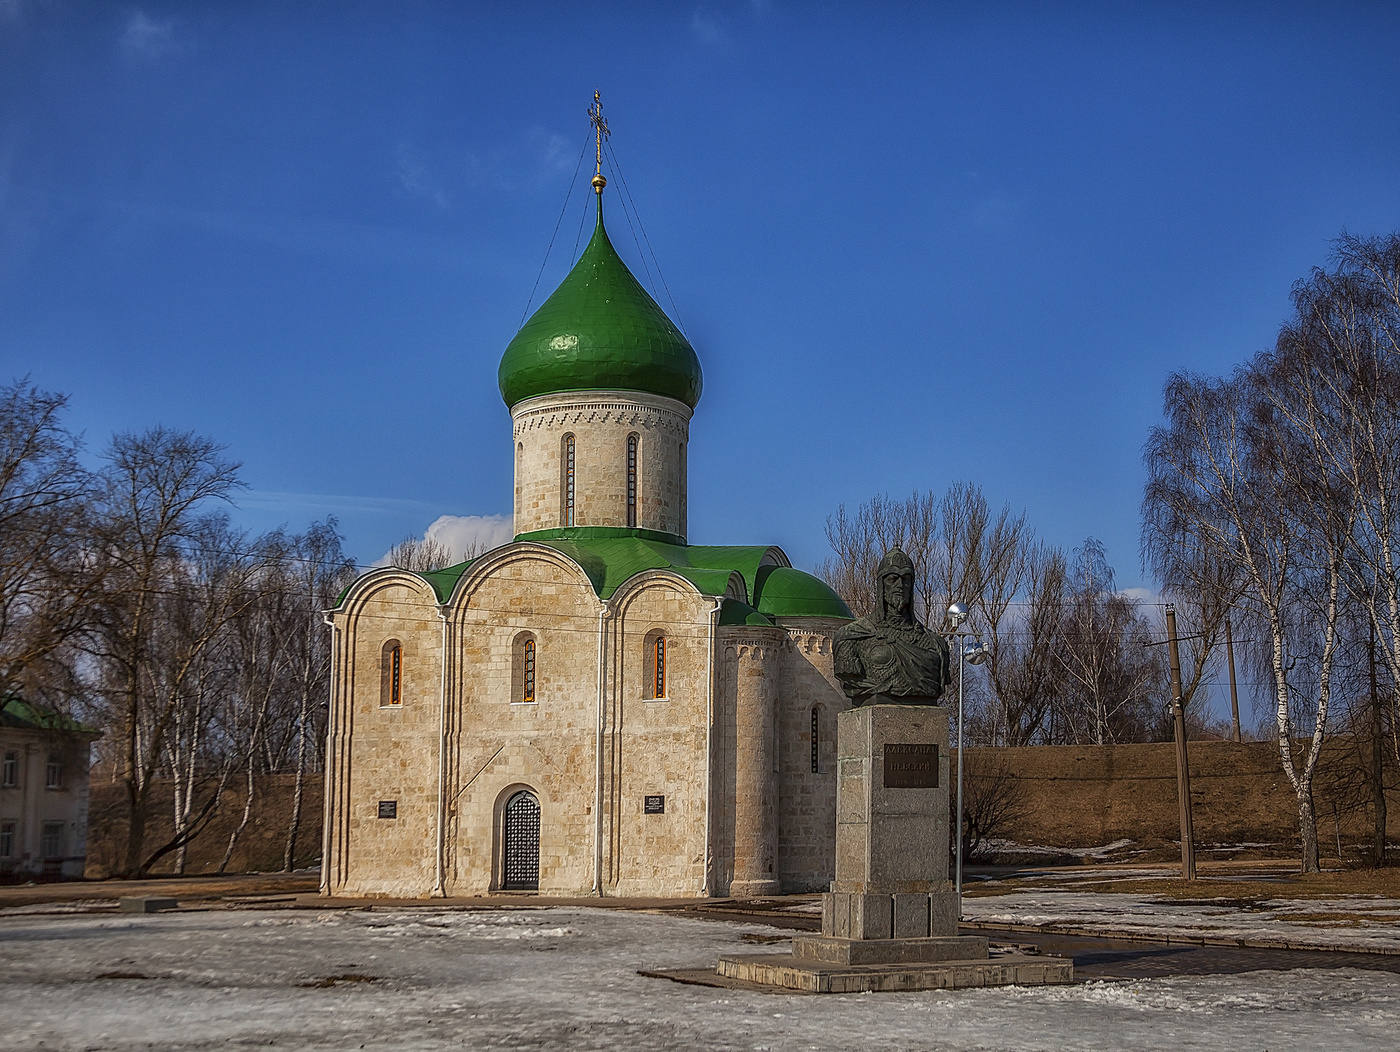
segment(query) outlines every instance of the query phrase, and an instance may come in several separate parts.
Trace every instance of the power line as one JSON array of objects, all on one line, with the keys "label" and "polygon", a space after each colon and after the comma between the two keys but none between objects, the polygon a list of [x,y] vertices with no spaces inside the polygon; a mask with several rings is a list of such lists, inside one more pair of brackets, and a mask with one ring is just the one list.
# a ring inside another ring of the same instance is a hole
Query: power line
[{"label": "power line", "polygon": [[676,320],[676,323],[684,335],[685,329],[679,315],[678,308],[666,282],[659,260],[651,246],[634,199],[631,194],[620,164],[613,150],[609,144],[608,149],[611,163],[618,176],[619,180],[633,211],[637,218],[637,225],[656,265],[657,272],[672,308],[672,313]]},{"label": "power line", "polygon": [[540,281],[547,263],[552,247],[568,205],[581,165],[582,159],[586,153],[588,142],[592,137],[591,133],[585,141],[576,164],[576,169],[570,182],[566,198],[552,235],[539,271],[536,278],[520,322],[522,327],[527,317]]}]

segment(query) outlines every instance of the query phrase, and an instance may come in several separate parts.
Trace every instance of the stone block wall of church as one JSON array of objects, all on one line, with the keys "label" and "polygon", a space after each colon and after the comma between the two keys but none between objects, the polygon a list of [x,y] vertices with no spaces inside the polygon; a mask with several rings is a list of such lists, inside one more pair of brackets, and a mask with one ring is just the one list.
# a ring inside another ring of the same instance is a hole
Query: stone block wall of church
[{"label": "stone block wall of church", "polygon": [[[608,827],[606,892],[611,895],[693,896],[704,893],[707,818],[705,796],[711,675],[710,632],[714,601],[665,579],[653,579],[614,599],[617,617],[610,637],[608,733],[605,766]],[[667,638],[665,698],[653,699],[654,643],[658,633]],[[646,797],[664,796],[664,814],[646,814]]]},{"label": "stone block wall of church", "polygon": [[679,401],[640,393],[600,391],[540,396],[522,401],[512,410],[515,451],[515,530],[519,533],[564,527],[564,439],[573,434],[575,442],[575,526],[627,527],[627,437],[638,435],[637,527],[686,537],[686,451],[691,410]]},{"label": "stone block wall of church", "polygon": [[[588,581],[558,557],[536,549],[516,549],[492,560],[490,569],[457,595],[451,617],[455,663],[450,675],[449,769],[445,891],[450,895],[484,895],[502,886],[502,839],[505,803],[519,790],[529,789],[540,804],[539,893],[586,896],[592,886],[595,827],[596,719],[598,695],[598,601]],[[527,704],[520,699],[522,635],[527,633],[536,643],[536,701]]]},{"label": "stone block wall of church", "polygon": [[[418,578],[405,574],[379,581],[335,619],[341,634],[342,668],[331,715],[328,802],[330,833],[326,863],[330,893],[346,895],[422,896],[432,892],[436,876],[437,809],[442,626],[430,588]],[[397,639],[402,653],[401,704],[382,705],[384,644]],[[394,802],[394,818],[379,818],[381,800]]]},{"label": "stone block wall of church", "polygon": [[[778,621],[789,633],[790,643],[783,653],[781,698],[778,716],[778,737],[780,756],[778,859],[782,890],[786,892],[824,891],[834,876],[835,852],[836,754],[836,715],[850,706],[833,673],[832,636],[847,621],[821,618],[783,618]],[[815,708],[818,728],[817,771],[812,772],[812,715]]]}]

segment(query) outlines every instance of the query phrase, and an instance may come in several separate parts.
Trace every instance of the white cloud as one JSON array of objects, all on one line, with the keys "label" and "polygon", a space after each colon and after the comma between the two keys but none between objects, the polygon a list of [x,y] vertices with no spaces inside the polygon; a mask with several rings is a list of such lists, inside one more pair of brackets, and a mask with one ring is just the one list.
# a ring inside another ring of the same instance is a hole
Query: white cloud
[{"label": "white cloud", "polygon": [[714,12],[703,7],[697,7],[693,12],[691,24],[692,33],[701,44],[712,45],[721,42],[724,38],[724,29],[720,17]]},{"label": "white cloud", "polygon": [[[514,539],[513,517],[504,515],[468,516],[442,515],[432,522],[424,533],[423,540],[430,541],[446,546],[451,552],[453,563],[482,554]],[[378,566],[388,565],[390,552],[385,552],[373,565]]]},{"label": "white cloud", "polygon": [[1118,590],[1118,594],[1145,605],[1157,605],[1161,603],[1160,593],[1155,589],[1147,587],[1131,587]]},{"label": "white cloud", "polygon": [[176,37],[174,20],[155,20],[138,10],[132,14],[120,38],[120,46],[127,57],[133,59],[138,58],[153,59],[168,54],[181,52],[187,50],[186,43]]},{"label": "white cloud", "polygon": [[450,548],[458,558],[464,558],[474,549],[478,552],[484,552],[511,541],[514,537],[513,516],[498,515],[478,516],[473,515],[463,516],[443,515],[433,522],[425,533],[425,539],[443,544]]},{"label": "white cloud", "polygon": [[414,150],[406,144],[400,144],[397,150],[396,174],[401,187],[412,194],[429,199],[440,209],[447,209],[449,202],[448,197],[442,187],[437,173],[430,171],[428,163]]}]

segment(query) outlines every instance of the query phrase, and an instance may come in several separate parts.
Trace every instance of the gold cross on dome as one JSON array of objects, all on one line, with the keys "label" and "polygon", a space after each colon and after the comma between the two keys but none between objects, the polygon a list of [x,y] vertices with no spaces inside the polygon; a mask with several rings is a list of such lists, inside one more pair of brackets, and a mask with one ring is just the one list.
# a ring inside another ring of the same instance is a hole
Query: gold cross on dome
[{"label": "gold cross on dome", "polygon": [[593,105],[588,112],[591,123],[595,129],[596,139],[596,165],[593,183],[597,192],[601,193],[602,187],[607,182],[601,175],[602,146],[605,138],[609,137],[610,133],[602,108],[600,92],[595,89]]}]

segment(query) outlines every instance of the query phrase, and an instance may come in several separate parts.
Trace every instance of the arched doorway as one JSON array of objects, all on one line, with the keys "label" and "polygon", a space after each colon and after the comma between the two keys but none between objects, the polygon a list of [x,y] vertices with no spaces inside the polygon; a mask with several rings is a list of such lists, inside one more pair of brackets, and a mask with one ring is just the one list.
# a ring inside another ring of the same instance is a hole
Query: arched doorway
[{"label": "arched doorway", "polygon": [[505,806],[502,843],[503,850],[502,885],[503,890],[539,890],[540,805],[533,793],[523,789],[510,797]]}]

